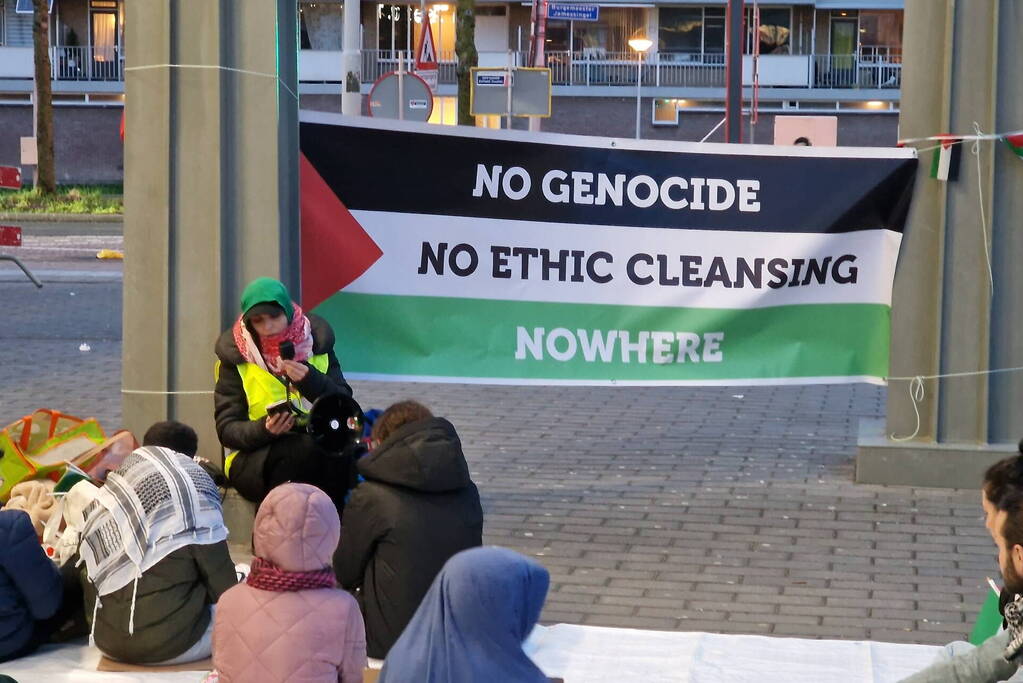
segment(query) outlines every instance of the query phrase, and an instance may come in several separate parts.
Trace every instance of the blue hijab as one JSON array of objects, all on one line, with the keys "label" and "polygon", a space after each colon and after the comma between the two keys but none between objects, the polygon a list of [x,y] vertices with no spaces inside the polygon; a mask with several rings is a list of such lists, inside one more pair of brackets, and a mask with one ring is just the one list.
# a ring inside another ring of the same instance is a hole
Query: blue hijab
[{"label": "blue hijab", "polygon": [[511,550],[495,547],[478,547],[461,552],[450,558],[434,581],[411,621],[388,654],[378,683],[481,683],[547,683],[548,679],[523,651],[522,644],[538,620],[549,586],[549,575],[546,569],[530,559]]}]

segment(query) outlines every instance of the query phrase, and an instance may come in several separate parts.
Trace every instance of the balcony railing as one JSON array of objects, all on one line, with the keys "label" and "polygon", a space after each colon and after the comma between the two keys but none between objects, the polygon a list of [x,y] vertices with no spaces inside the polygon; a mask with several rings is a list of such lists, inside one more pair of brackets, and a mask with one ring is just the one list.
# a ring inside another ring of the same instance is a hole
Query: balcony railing
[{"label": "balcony railing", "polygon": [[[373,83],[380,77],[389,72],[397,70],[399,51],[391,50],[362,50],[362,83]],[[457,80],[456,72],[457,60],[454,51],[438,51],[438,84],[454,84]],[[412,70],[413,65],[406,51],[405,56],[405,70]]]},{"label": "balcony railing", "polygon": [[[854,55],[763,55],[759,63],[759,82],[762,87],[792,87],[814,89],[900,89],[902,58],[899,49],[886,47],[863,47]],[[556,51],[547,53],[547,62],[552,71],[553,84],[557,86],[636,86],[637,60],[635,53],[591,53]],[[661,52],[644,57],[642,77],[644,86],[703,88],[725,88],[724,55],[719,53],[696,54]],[[51,48],[52,75],[56,81],[124,81],[124,53],[121,47],[72,47],[56,46]],[[300,70],[303,82],[339,83],[343,82],[340,53],[301,51]],[[0,48],[0,78],[32,79],[31,48]],[[398,53],[390,50],[362,50],[362,82],[370,84],[384,74],[398,68]],[[453,51],[439,53],[438,84],[451,85],[456,84],[456,60]],[[751,59],[747,54],[744,58],[744,84],[751,85],[750,69]],[[503,54],[485,53],[488,62],[503,64],[506,60]],[[524,53],[512,53],[514,64],[524,65]]]},{"label": "balcony railing", "polygon": [[51,48],[51,67],[54,79],[62,81],[124,81],[124,49],[118,46],[110,47],[83,46],[75,47],[55,46]]},{"label": "balcony railing", "polygon": [[[759,82],[762,87],[842,88],[898,89],[901,84],[901,55],[889,48],[874,48],[868,53],[845,55],[764,55],[759,60]],[[546,53],[547,65],[552,69],[552,83],[557,86],[635,86],[638,72],[636,53],[605,53],[598,55],[555,51]],[[645,86],[725,88],[725,72],[724,55],[720,53],[693,54],[660,52],[644,58],[642,77]],[[371,83],[384,74],[397,68],[397,53],[387,50],[363,50],[363,83]],[[440,54],[438,82],[443,85],[456,83],[455,55],[449,52]],[[745,56],[744,81],[747,86],[751,84],[749,56]],[[524,64],[525,54],[515,53],[512,60],[518,65]]]}]

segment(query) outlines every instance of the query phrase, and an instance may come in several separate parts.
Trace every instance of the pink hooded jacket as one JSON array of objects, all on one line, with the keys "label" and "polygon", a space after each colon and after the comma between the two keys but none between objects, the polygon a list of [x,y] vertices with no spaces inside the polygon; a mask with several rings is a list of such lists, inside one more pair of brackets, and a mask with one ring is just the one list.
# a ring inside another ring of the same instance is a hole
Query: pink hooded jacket
[{"label": "pink hooded jacket", "polygon": [[[364,623],[355,599],[344,590],[327,588],[286,592],[273,592],[256,589],[243,582],[222,594],[216,609],[213,639],[213,662],[222,683],[334,683],[360,683],[366,664],[366,644]],[[289,483],[274,488],[259,507],[253,531],[255,554],[285,571],[310,571],[329,567],[340,536],[340,525],[335,508],[326,494],[311,485]]]}]

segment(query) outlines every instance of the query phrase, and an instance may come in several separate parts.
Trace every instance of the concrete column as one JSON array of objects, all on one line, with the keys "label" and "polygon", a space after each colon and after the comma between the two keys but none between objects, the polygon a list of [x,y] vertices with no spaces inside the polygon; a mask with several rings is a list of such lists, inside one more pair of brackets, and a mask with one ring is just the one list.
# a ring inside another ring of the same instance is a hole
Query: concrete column
[{"label": "concrete column", "polygon": [[342,113],[348,115],[360,115],[362,110],[361,95],[361,48],[360,41],[361,37],[360,4],[359,0],[345,0],[343,8],[342,70],[345,75],[345,81],[342,93]]},{"label": "concrete column", "polygon": [[[199,431],[201,452],[213,460],[221,451],[213,429],[213,396],[194,393],[213,390],[213,341],[236,317],[240,292],[248,280],[262,274],[281,278],[299,296],[298,192],[297,11],[295,0],[261,0],[250,2],[210,2],[206,0],[135,0],[126,13],[126,29],[125,250],[123,342],[123,388],[128,391],[123,398],[124,425],[139,436],[152,421],[178,418]],[[227,67],[256,73],[242,73],[207,67]]]},{"label": "concrete column", "polygon": [[[928,178],[932,151],[922,153],[913,205],[902,248],[893,297],[891,363],[892,376],[921,376],[984,371],[1023,365],[1023,338],[1016,332],[1023,308],[1023,281],[1016,256],[1023,252],[1023,236],[1017,228],[1023,219],[1023,165],[1002,142],[980,142],[980,174],[972,143],[963,144],[959,180],[947,183]],[[1013,0],[907,0],[904,34],[900,129],[902,139],[945,133],[973,134],[975,121],[984,133],[1003,132],[1023,120],[1023,89],[1016,75],[1023,64],[1023,51],[1012,28],[1023,24],[1023,5]],[[1023,430],[1018,406],[1023,405],[1023,373],[1008,373],[923,380],[923,398],[914,407],[906,381],[890,383],[886,424],[864,424],[857,463],[857,481],[938,486],[976,486],[986,466],[1014,451]],[[992,297],[980,208],[986,214],[994,284]],[[913,439],[898,441],[890,438],[914,435]]]}]

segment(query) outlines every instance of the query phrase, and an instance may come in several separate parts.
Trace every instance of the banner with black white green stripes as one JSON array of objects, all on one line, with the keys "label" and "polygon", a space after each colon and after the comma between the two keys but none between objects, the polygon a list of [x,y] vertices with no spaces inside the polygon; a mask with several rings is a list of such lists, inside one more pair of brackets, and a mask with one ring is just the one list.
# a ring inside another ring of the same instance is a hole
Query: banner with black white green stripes
[{"label": "banner with black white green stripes", "polygon": [[633,385],[750,384],[879,381],[888,373],[891,289],[917,162],[913,149],[780,147],[638,141],[385,122],[306,112],[302,113],[302,303],[330,321],[337,334],[337,351],[347,377],[510,384],[610,384]]}]

